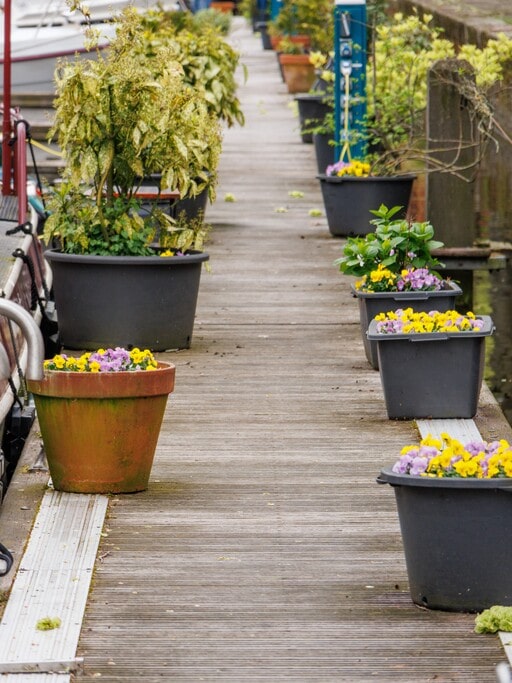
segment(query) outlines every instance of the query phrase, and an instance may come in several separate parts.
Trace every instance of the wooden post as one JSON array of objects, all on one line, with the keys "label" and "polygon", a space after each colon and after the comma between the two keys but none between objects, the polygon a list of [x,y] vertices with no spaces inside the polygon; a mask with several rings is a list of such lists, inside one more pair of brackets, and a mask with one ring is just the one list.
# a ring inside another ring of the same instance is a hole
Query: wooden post
[{"label": "wooden post", "polygon": [[[434,226],[437,238],[443,241],[447,247],[465,247],[472,246],[476,237],[476,225],[474,201],[475,185],[474,179],[479,151],[476,127],[470,116],[467,103],[458,86],[465,79],[472,77],[472,69],[468,63],[453,59],[438,61],[429,72],[426,132],[428,156],[441,164],[446,168],[453,167],[458,175],[447,172],[428,172],[426,188],[427,217]],[[429,161],[430,169],[435,165]]]}]

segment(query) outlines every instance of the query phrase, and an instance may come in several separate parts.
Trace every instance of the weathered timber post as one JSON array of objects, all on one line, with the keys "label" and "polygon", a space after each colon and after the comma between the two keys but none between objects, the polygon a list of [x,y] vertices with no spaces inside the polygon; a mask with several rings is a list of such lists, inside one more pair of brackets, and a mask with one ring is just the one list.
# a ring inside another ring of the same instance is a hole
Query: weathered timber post
[{"label": "weathered timber post", "polygon": [[[436,229],[436,237],[444,242],[447,247],[471,247],[476,239],[476,226],[474,201],[475,187],[474,178],[479,155],[479,142],[476,126],[463,93],[464,83],[473,78],[471,66],[462,60],[446,59],[436,63],[429,72],[428,87],[426,134],[429,165],[426,188],[427,216]],[[446,170],[431,171],[438,166]]]}]

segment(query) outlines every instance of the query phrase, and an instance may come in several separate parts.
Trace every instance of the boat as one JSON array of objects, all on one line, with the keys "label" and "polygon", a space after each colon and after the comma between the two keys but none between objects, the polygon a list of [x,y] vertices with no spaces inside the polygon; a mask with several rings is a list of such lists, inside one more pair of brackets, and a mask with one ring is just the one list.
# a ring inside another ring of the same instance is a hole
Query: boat
[{"label": "boat", "polygon": [[[54,72],[58,59],[79,56],[94,57],[95,52],[87,50],[84,28],[85,18],[79,11],[71,11],[64,0],[13,0],[9,3],[5,0],[1,17],[3,24],[10,3],[10,17],[11,93],[53,93],[55,88],[54,81]],[[115,33],[115,24],[112,20],[127,6],[132,6],[141,11],[157,7],[155,0],[88,0],[86,4],[90,11],[90,22],[99,31],[98,49],[105,49]],[[186,8],[185,0],[169,0],[163,3],[158,3],[158,7],[168,10],[182,10]],[[3,55],[6,39],[3,25],[0,30],[3,37],[0,41],[0,54]],[[0,87],[3,87],[4,74],[0,72]],[[1,61],[0,71],[3,71],[3,58]]]},{"label": "boat", "polygon": [[[9,125],[9,144],[2,144],[2,193],[0,197],[0,286],[2,293],[0,303],[0,501],[12,475],[35,417],[35,407],[24,390],[24,378],[29,361],[27,339],[18,324],[13,324],[12,309],[14,304],[47,334],[47,349],[56,351],[59,346],[54,308],[50,295],[52,283],[50,270],[45,261],[41,243],[37,233],[39,218],[30,198],[32,184],[26,175],[26,142],[27,124],[20,111],[13,109],[3,113],[3,132]],[[55,341],[55,350],[51,345]]]}]

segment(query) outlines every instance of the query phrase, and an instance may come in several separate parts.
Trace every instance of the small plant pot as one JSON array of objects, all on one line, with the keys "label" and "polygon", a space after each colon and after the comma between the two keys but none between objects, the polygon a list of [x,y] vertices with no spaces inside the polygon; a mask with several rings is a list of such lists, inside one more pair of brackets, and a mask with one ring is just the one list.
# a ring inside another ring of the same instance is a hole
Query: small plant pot
[{"label": "small plant pot", "polygon": [[212,0],[210,3],[210,8],[219,11],[223,13],[232,14],[235,8],[235,2],[228,0]]},{"label": "small plant pot", "polygon": [[47,372],[43,380],[28,380],[28,390],[33,393],[44,446],[53,485],[56,490],[78,493],[133,493],[147,488],[159,434],[168,396],[174,388],[175,366],[168,363],[159,363],[158,369],[152,371],[87,373],[71,372]]},{"label": "small plant pot", "polygon": [[437,291],[405,292],[365,292],[358,290],[352,285],[351,289],[352,293],[358,300],[360,317],[360,325],[366,358],[374,369],[379,369],[377,342],[369,340],[367,334],[370,323],[378,314],[397,309],[409,307],[416,311],[421,312],[436,310],[443,312],[455,308],[456,299],[462,295],[462,289],[455,283],[451,281],[444,281],[442,289]]},{"label": "small plant pot", "polygon": [[279,53],[279,61],[287,88],[290,94],[301,93],[309,91],[314,83],[315,77],[315,71],[314,67],[309,60],[309,55],[305,54],[297,54]]},{"label": "small plant pot", "polygon": [[425,608],[451,611],[478,612],[496,605],[512,605],[512,583],[510,579],[510,568],[512,564],[512,545],[506,540],[504,532],[512,523],[512,479],[436,478],[396,474],[389,468],[384,468],[376,481],[381,484],[391,484],[395,494],[409,582],[409,589],[413,602]]},{"label": "small plant pot", "polygon": [[379,369],[389,419],[448,418],[471,418],[476,414],[484,369],[485,338],[493,333],[494,327],[490,316],[480,316],[484,323],[480,331],[395,334],[378,334],[376,321],[372,319],[368,331],[368,339],[377,342]]},{"label": "small plant pot", "polygon": [[175,218],[179,217],[181,213],[185,214],[187,220],[191,221],[200,217],[205,217],[206,210],[208,203],[208,187],[205,187],[200,193],[195,196],[181,199],[177,199],[171,207],[171,216]]},{"label": "small plant pot", "polygon": [[389,177],[385,176],[369,177],[358,177],[350,176],[338,177],[325,175],[325,171],[317,176],[320,182],[329,230],[333,236],[346,236],[365,235],[373,231],[370,221],[372,217],[370,210],[378,209],[381,204],[391,207],[398,206],[403,207],[402,213],[396,216],[401,217],[406,215],[411,195],[413,183],[417,176],[411,175]]}]

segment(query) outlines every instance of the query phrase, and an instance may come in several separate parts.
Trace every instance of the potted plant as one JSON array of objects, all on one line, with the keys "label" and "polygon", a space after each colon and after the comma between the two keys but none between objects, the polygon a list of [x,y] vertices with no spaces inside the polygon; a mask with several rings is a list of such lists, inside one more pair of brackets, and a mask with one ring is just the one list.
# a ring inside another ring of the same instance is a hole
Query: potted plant
[{"label": "potted plant", "polygon": [[[184,196],[197,194],[208,184],[212,189],[222,142],[218,119],[207,104],[204,92],[193,88],[185,82],[182,68],[169,47],[163,43],[146,55],[143,34],[135,29],[140,23],[134,9],[123,12],[116,37],[106,56],[63,63],[56,73],[55,123],[52,132],[64,153],[66,163],[63,181],[48,203],[50,214],[45,224],[44,239],[54,247],[45,252],[54,272],[54,290],[62,343],[69,348],[94,349],[103,346],[146,347],[155,350],[188,347],[191,340],[191,329],[183,326],[194,315],[197,292],[187,283],[198,281],[201,265],[209,256],[204,253],[184,253],[171,257],[160,256],[172,224],[155,203],[154,210],[142,214],[137,192],[145,178],[157,173],[161,191],[170,188]],[[173,291],[174,301],[167,299]]]},{"label": "potted plant", "polygon": [[283,0],[277,17],[269,23],[268,29],[274,49],[279,52],[278,57],[284,80],[290,93],[305,92],[309,91],[315,79],[315,68],[308,56],[310,52],[321,52],[327,54],[332,47],[333,7],[333,0],[322,0],[313,4],[307,0]]},{"label": "potted plant", "polygon": [[378,314],[393,308],[413,307],[417,311],[428,311],[435,307],[441,311],[454,308],[456,298],[462,294],[461,288],[455,283],[440,276],[435,269],[441,265],[432,252],[443,244],[434,239],[434,227],[428,222],[415,222],[396,217],[401,207],[388,208],[382,204],[377,210],[371,210],[375,217],[371,222],[375,227],[375,231],[362,236],[348,238],[343,248],[343,255],[334,262],[343,274],[360,278],[351,287],[352,294],[358,299],[361,331],[366,357],[374,369],[379,368],[376,342],[368,339],[367,332],[371,320]]},{"label": "potted plant", "polygon": [[320,183],[329,230],[333,236],[365,235],[371,230],[370,208],[386,203],[393,206],[400,206],[400,217],[405,218],[415,176],[411,174],[396,176],[371,176],[371,163],[354,160],[349,162],[341,161],[327,166],[325,173],[317,176]]},{"label": "potted plant", "polygon": [[415,312],[411,307],[379,314],[369,324],[368,339],[377,343],[378,363],[388,417],[392,419],[441,418],[471,418],[476,414],[484,370],[485,354],[485,338],[493,333],[494,327],[490,316],[475,316],[472,312],[462,315],[455,310],[440,312],[435,310]]},{"label": "potted plant", "polygon": [[281,50],[280,41],[285,39],[297,41],[305,47],[314,51],[319,51],[327,54],[332,49],[333,27],[333,12],[334,4],[333,0],[322,0],[312,3],[308,0],[282,0],[277,17],[268,23],[268,31],[274,42],[274,49]]},{"label": "potted plant", "polygon": [[315,80],[315,68],[310,59],[309,52],[305,50],[302,46],[291,40],[287,37],[280,40],[278,50],[278,56],[281,73],[284,81],[290,94],[307,92],[312,86]]},{"label": "potted plant", "polygon": [[[237,93],[237,84],[235,73],[239,63],[240,54],[225,40],[225,27],[219,24],[219,17],[227,17],[217,12],[207,10],[194,14],[174,11],[152,10],[139,15],[138,21],[130,25],[131,31],[136,34],[133,38],[134,44],[140,43],[145,55],[152,55],[160,45],[165,44],[170,50],[174,59],[182,66],[184,82],[203,94],[206,103],[211,113],[227,126],[244,125],[244,116]],[[208,199],[214,200],[215,172],[210,180],[199,193],[176,200],[172,209],[172,215],[179,215],[183,210],[190,219],[196,217],[201,213],[205,216]]]},{"label": "potted plant", "polygon": [[[464,45],[459,49],[442,36],[442,30],[432,25],[432,16],[413,14],[407,17],[399,13],[378,24],[370,40],[366,73],[366,114],[363,121],[355,121],[343,134],[349,150],[356,142],[365,145],[367,152],[359,161],[370,164],[365,178],[355,181],[349,171],[340,176],[322,163],[318,177],[323,190],[328,186],[330,207],[338,217],[337,234],[368,230],[368,208],[376,205],[376,199],[371,195],[360,215],[349,221],[341,218],[349,206],[363,206],[365,187],[372,193],[380,178],[392,178],[436,172],[451,173],[467,179],[471,168],[476,169],[480,160],[483,146],[492,140],[493,121],[487,95],[491,86],[503,78],[504,68],[512,54],[512,41],[503,35],[480,49],[472,45]],[[444,59],[453,59],[457,76],[450,84],[459,91],[464,110],[469,112],[474,124],[472,138],[453,141],[453,153],[446,155],[446,144],[442,159],[435,140],[427,139],[426,118],[428,76],[435,64]],[[337,156],[334,161],[349,165],[352,159],[340,142],[335,140],[334,117],[326,116],[318,133],[337,144]],[[462,149],[473,150],[471,164],[458,153]],[[358,187],[358,201],[347,203],[346,195],[353,192]],[[408,200],[400,202],[407,210]],[[336,193],[341,195],[334,205]]]},{"label": "potted plant", "polygon": [[395,494],[412,600],[423,608],[470,612],[481,611],[495,605],[512,605],[512,588],[509,569],[512,561],[512,546],[504,541],[503,530],[512,519],[512,449],[507,440],[486,442],[481,439],[463,444],[444,432],[440,438],[426,437],[418,444],[405,446],[395,464],[382,470],[377,480],[381,484],[391,484]]},{"label": "potted plant", "polygon": [[171,363],[157,362],[149,350],[103,349],[75,358],[62,354],[44,362],[44,378],[27,380],[28,390],[33,394],[44,447],[54,488],[58,490],[79,493],[130,493],[147,489],[148,482],[167,399],[174,387],[175,367]]}]

